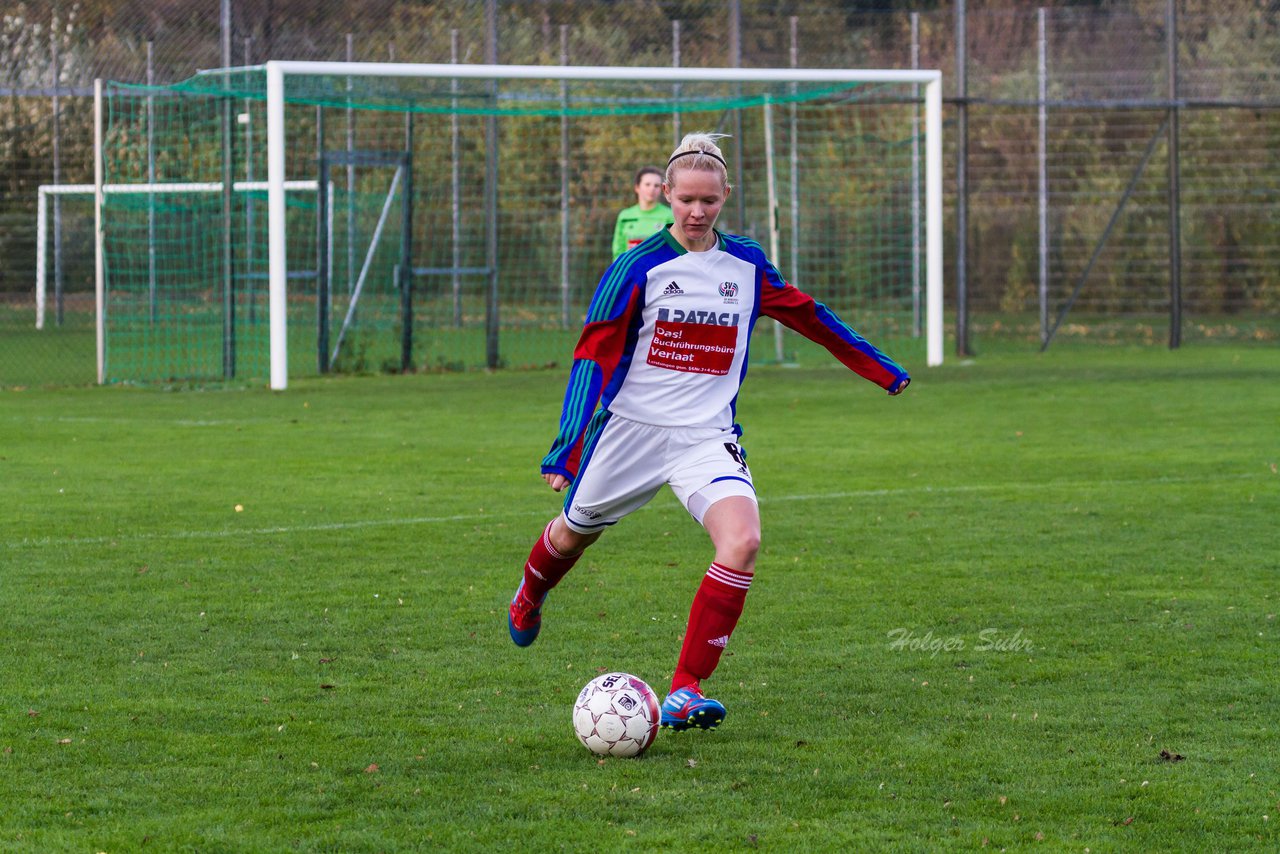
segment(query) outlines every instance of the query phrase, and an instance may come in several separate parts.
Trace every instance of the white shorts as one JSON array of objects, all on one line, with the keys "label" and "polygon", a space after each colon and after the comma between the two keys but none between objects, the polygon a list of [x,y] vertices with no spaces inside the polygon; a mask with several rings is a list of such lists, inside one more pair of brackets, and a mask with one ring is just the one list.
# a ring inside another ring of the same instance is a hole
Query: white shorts
[{"label": "white shorts", "polygon": [[716,428],[674,428],[641,424],[607,412],[599,412],[587,432],[579,471],[565,500],[564,516],[570,528],[580,533],[592,533],[614,524],[652,499],[663,485],[668,483],[679,500],[700,525],[707,508],[722,498],[741,495],[755,501],[755,492],[750,472],[735,431]]}]

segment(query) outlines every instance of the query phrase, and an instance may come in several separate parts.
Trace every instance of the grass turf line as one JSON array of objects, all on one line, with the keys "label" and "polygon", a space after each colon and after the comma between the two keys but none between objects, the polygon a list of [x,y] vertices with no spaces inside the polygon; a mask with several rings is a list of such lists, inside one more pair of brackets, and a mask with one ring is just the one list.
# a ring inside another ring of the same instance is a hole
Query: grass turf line
[{"label": "grass turf line", "polygon": [[529,651],[510,645],[502,613],[531,540],[558,504],[534,472],[555,427],[563,372],[300,382],[291,392],[156,392],[124,388],[5,392],[0,410],[0,560],[7,601],[0,624],[0,849],[481,850],[515,843],[589,851],[607,846],[802,849],[1031,847],[1118,849],[1274,850],[1280,807],[1274,652],[1277,644],[1274,527],[1280,503],[1275,354],[1228,347],[1193,351],[1113,350],[991,357],[926,372],[897,400],[834,369],[754,368],[741,400],[744,441],[762,499],[765,539],[757,583],[713,687],[730,715],[717,733],[663,734],[643,759],[595,761],[574,740],[568,716],[579,686],[601,670],[628,669],[665,689],[691,596],[711,554],[704,537],[667,492],[605,536],[547,603],[545,633]]}]

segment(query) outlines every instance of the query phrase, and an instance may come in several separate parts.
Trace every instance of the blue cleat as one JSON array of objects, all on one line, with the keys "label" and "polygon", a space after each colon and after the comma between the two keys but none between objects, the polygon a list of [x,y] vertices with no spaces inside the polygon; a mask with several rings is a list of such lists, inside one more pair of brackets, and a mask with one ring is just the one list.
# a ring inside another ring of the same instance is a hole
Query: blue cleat
[{"label": "blue cleat", "polygon": [[669,694],[662,704],[660,726],[679,732],[691,728],[712,729],[722,722],[726,715],[726,709],[719,701],[705,697],[695,685],[682,688]]},{"label": "blue cleat", "polygon": [[510,604],[508,617],[510,635],[516,646],[527,647],[535,641],[540,631],[541,625],[541,604],[534,605],[524,595],[524,586],[523,579]]}]

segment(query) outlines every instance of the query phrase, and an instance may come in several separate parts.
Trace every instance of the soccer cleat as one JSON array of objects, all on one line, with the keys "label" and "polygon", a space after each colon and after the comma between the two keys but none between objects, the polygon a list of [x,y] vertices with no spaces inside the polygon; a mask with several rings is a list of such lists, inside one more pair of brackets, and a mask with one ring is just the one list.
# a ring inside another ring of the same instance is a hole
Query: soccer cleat
[{"label": "soccer cleat", "polygon": [[726,715],[726,708],[718,701],[704,696],[696,685],[682,688],[669,694],[662,704],[660,723],[662,727],[677,731],[693,728],[712,729],[722,722]]},{"label": "soccer cleat", "polygon": [[524,585],[523,580],[509,606],[509,630],[513,642],[520,647],[526,647],[532,644],[537,637],[541,627],[541,604],[534,605],[524,595]]}]

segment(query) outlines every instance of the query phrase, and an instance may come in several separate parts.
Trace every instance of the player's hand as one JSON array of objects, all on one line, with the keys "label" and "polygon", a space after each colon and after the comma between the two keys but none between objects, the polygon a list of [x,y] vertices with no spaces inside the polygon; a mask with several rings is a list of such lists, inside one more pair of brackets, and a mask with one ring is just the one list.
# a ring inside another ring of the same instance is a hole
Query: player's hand
[{"label": "player's hand", "polygon": [[896,396],[906,389],[910,382],[910,377],[904,377],[901,381],[888,389],[888,394],[891,396]]},{"label": "player's hand", "polygon": [[563,475],[556,473],[545,473],[541,476],[551,487],[556,492],[560,492],[570,484],[570,480]]}]

